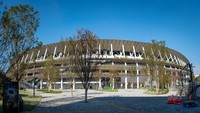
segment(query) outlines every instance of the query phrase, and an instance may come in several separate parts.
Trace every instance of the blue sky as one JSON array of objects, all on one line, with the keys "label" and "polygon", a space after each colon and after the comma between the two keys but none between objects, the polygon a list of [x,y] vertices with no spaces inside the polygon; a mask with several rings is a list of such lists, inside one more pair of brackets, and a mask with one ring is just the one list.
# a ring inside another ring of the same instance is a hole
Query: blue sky
[{"label": "blue sky", "polygon": [[167,47],[171,48],[180,52],[188,58],[191,63],[195,66],[194,71],[196,74],[200,74],[200,53],[199,49],[200,35],[200,0],[4,0],[4,5],[10,6],[20,4],[29,4],[33,6],[35,10],[39,11],[40,17],[40,26],[37,31],[36,36],[45,44],[53,43],[60,41],[61,37],[67,37],[76,35],[76,31],[83,28],[91,31],[96,34],[99,38],[120,39],[137,41],[144,42],[151,42],[152,38],[158,41],[165,40]]}]

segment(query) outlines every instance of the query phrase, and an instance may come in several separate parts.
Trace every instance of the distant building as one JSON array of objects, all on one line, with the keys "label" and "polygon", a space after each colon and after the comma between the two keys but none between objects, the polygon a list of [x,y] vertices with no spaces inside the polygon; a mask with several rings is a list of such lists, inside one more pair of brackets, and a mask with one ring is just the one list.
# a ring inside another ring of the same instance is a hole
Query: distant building
[{"label": "distant building", "polygon": [[[119,72],[119,76],[116,82],[116,88],[122,88],[126,89],[131,88],[131,84],[132,78],[134,81],[134,88],[138,88],[145,85],[146,78],[147,78],[143,70],[146,64],[145,63],[142,55],[145,51],[145,47],[147,47],[148,43],[138,42],[134,41],[120,40],[113,40],[101,39],[95,54],[93,56],[95,59],[98,55],[100,60],[102,61],[101,65],[98,65],[96,72],[100,72],[98,71],[101,70],[101,76],[94,75],[94,77],[91,83],[91,87],[89,88],[95,89],[99,87],[105,86],[109,86],[110,84],[109,71],[111,66],[115,66]],[[22,61],[30,64],[25,72],[25,76],[23,79],[23,85],[28,87],[32,87],[33,81],[33,76],[35,73],[36,81],[36,87],[41,89],[47,87],[46,80],[42,78],[42,72],[47,55],[52,55],[57,63],[55,64],[60,71],[60,75],[58,76],[57,80],[52,88],[61,89],[69,89],[69,79],[62,73],[62,69],[66,67],[58,61],[63,60],[63,54],[65,54],[67,48],[61,49],[61,43],[52,43],[54,44],[43,45],[39,51],[35,52],[30,52],[23,57]],[[178,83],[177,82],[178,73],[182,67],[183,67],[189,62],[187,58],[179,52],[172,49],[168,48],[169,54],[167,57],[165,67],[167,70],[171,72],[172,79],[170,85],[174,85]],[[73,79],[73,89],[78,89],[83,88],[81,82],[78,77],[75,76]],[[132,77],[128,69],[128,68],[132,67],[136,67],[136,75]],[[37,54],[37,58],[34,70],[33,66],[33,54]]]},{"label": "distant building", "polygon": [[198,74],[194,75],[195,77],[196,78],[200,76],[200,75],[196,75]]}]

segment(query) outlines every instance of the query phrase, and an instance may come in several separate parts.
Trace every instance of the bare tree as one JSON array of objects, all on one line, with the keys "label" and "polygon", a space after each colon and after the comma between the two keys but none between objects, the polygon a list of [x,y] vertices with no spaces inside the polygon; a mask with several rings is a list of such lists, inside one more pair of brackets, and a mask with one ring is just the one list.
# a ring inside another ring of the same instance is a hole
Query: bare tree
[{"label": "bare tree", "polygon": [[99,69],[95,74],[95,76],[99,78],[100,82],[99,80],[100,83],[97,89],[101,90],[102,88],[101,79],[103,76],[103,74],[102,69]]},{"label": "bare tree", "polygon": [[70,46],[68,52],[69,50],[69,55],[73,56],[71,57],[74,64],[73,67],[74,72],[75,72],[80,79],[85,90],[85,101],[87,104],[87,95],[88,89],[90,85],[90,82],[93,76],[92,70],[94,70],[96,66],[97,62],[97,60],[95,60],[95,57],[98,56],[96,53],[98,43],[98,39],[96,35],[95,35],[91,32],[88,30],[78,30],[78,34],[79,35],[72,37],[68,40],[70,45],[68,46]]},{"label": "bare tree", "polygon": [[110,80],[112,81],[110,81],[112,84],[112,90],[116,89],[115,88],[115,78],[119,76],[119,72],[118,72],[116,67],[114,66],[113,65],[110,69],[109,74]]},{"label": "bare tree", "polygon": [[131,82],[132,90],[134,85],[133,83],[134,83],[133,80],[134,76],[136,76],[137,72],[137,71],[136,67],[130,67],[129,69],[130,75],[132,78],[132,84]]}]

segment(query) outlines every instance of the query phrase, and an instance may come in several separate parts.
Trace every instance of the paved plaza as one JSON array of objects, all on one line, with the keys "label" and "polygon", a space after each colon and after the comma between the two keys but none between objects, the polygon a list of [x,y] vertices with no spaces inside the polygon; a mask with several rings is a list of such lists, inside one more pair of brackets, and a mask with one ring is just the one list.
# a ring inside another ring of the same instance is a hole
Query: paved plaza
[{"label": "paved plaza", "polygon": [[129,89],[127,90],[123,89],[116,92],[106,92],[91,90],[88,91],[88,103],[84,103],[84,90],[74,90],[73,93],[73,97],[70,96],[70,90],[64,90],[63,93],[59,94],[50,94],[38,92],[37,93],[41,95],[42,99],[40,103],[34,108],[32,112],[40,112],[69,113],[200,113],[200,107],[184,108],[182,105],[178,104],[166,104],[167,102],[167,96],[176,93],[175,91],[171,91],[167,94],[158,96],[152,95],[143,94],[143,90],[133,89]]}]

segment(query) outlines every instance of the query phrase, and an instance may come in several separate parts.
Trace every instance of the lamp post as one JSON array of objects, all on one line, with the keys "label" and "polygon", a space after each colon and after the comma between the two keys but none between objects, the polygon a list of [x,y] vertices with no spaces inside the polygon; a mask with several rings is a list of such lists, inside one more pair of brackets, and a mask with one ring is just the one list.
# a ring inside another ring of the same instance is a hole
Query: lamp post
[{"label": "lamp post", "polygon": [[33,69],[34,67],[33,74],[33,97],[35,97],[35,61],[34,64]]},{"label": "lamp post", "polygon": [[33,97],[35,97],[35,68],[37,57],[34,53],[33,58]]}]

